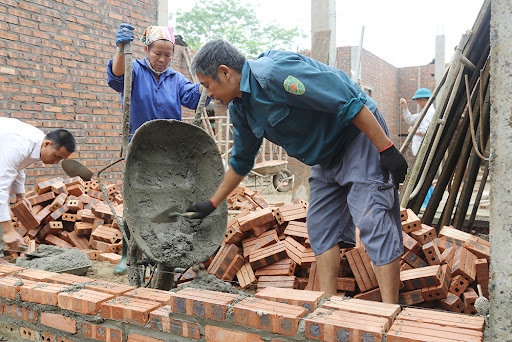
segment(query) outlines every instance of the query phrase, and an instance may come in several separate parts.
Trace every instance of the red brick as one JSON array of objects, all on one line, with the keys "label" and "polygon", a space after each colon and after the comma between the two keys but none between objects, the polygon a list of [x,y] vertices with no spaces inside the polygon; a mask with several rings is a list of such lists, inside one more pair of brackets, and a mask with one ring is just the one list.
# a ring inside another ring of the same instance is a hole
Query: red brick
[{"label": "red brick", "polygon": [[338,296],[331,296],[327,301],[322,304],[322,308],[333,309],[343,311],[369,315],[373,316],[386,318],[389,322],[391,324],[401,310],[399,304],[393,304],[363,300],[351,298],[346,300],[342,297]]},{"label": "red brick", "polygon": [[257,210],[253,212],[238,219],[239,227],[242,232],[245,232],[253,228],[266,224],[270,222],[275,222],[274,213],[273,215],[271,207],[263,209]]},{"label": "red brick", "polygon": [[112,294],[118,296],[123,294],[128,291],[135,289],[135,287],[130,285],[120,284],[98,280],[93,282],[86,283],[84,288],[96,291],[101,292]]},{"label": "red brick", "polygon": [[479,342],[483,340],[483,333],[474,330],[443,326],[441,323],[424,323],[399,319],[394,322],[387,334],[387,341],[391,342],[404,341],[458,341]]},{"label": "red brick", "polygon": [[81,313],[83,314],[96,315],[98,312],[102,303],[115,297],[110,294],[94,291],[86,289],[82,289],[75,292],[63,292],[59,293],[58,298],[58,306],[62,309]]},{"label": "red brick", "polygon": [[285,289],[270,287],[266,287],[266,288],[256,293],[254,297],[282,303],[286,303],[292,305],[300,306],[307,309],[310,312],[316,310],[318,304],[322,298],[325,298],[325,292],[289,289]]},{"label": "red brick", "polygon": [[298,306],[282,303],[273,302],[258,298],[246,298],[233,306],[233,311],[235,324],[237,324],[258,329],[265,330],[270,332],[288,336],[293,336],[296,334],[299,321],[309,312],[305,308]]},{"label": "red brick", "polygon": [[58,284],[42,283],[34,283],[32,284],[27,284],[22,286],[20,290],[20,294],[21,300],[34,303],[58,306],[58,294],[65,289],[67,285]]},{"label": "red brick", "polygon": [[103,341],[114,342],[123,342],[123,335],[121,330],[106,327],[88,323],[83,322],[81,325],[82,336]]},{"label": "red brick", "polygon": [[258,277],[264,275],[294,275],[296,267],[296,263],[292,259],[288,258],[284,258],[284,259],[269,265],[261,268],[255,271],[255,275]]},{"label": "red brick", "polygon": [[255,270],[271,264],[283,259],[287,257],[286,247],[284,242],[281,241],[277,243],[266,247],[264,247],[252,252],[249,257],[249,261],[251,265],[251,267]]},{"label": "red brick", "polygon": [[440,265],[442,261],[441,260],[441,253],[438,248],[436,243],[433,241],[431,241],[423,245],[423,251],[429,265]]},{"label": "red brick", "polygon": [[297,289],[298,285],[297,276],[259,276],[257,286],[258,291],[268,287],[282,288],[291,289]]},{"label": "red brick", "polygon": [[365,292],[374,289],[378,287],[378,283],[369,257],[363,247],[358,247],[347,251],[346,256],[351,269],[353,273],[359,288],[361,292]]},{"label": "red brick", "polygon": [[145,300],[157,302],[163,305],[170,305],[174,294],[173,292],[149,288],[145,288],[141,287],[125,292],[124,296],[142,299]]},{"label": "red brick", "polygon": [[255,286],[257,280],[254,272],[252,268],[249,263],[245,263],[236,274],[237,279],[241,288],[244,289],[250,288]]},{"label": "red brick", "polygon": [[421,222],[419,218],[417,216],[411,209],[407,209],[407,219],[406,219],[401,222],[403,231],[406,233],[408,233],[421,229]]},{"label": "red brick", "polygon": [[26,268],[13,265],[4,264],[0,264],[0,273],[3,273],[9,275],[19,271],[25,270]]},{"label": "red brick", "polygon": [[170,313],[172,312],[172,307],[168,305],[151,312],[150,315],[150,322],[153,329],[173,334],[196,339],[200,339],[201,337],[200,330],[198,325],[194,323],[186,322],[177,320],[170,317]]},{"label": "red brick", "polygon": [[213,291],[204,290],[189,288],[185,288],[175,293],[171,304],[173,312],[220,321],[225,321],[227,308],[238,296],[238,295]]},{"label": "red brick", "polygon": [[100,261],[104,262],[108,262],[112,264],[116,264],[121,260],[122,256],[118,254],[114,253],[100,253],[98,256],[97,260]]},{"label": "red brick", "polygon": [[435,228],[432,227],[424,224],[421,224],[421,228],[415,231],[410,232],[411,237],[412,237],[421,245],[423,245],[437,238],[437,234],[436,233]]},{"label": "red brick", "polygon": [[21,307],[15,304],[5,304],[5,306],[2,311],[2,314],[20,319],[32,322],[37,323],[37,320],[38,316],[37,311],[25,307]]},{"label": "red brick", "polygon": [[77,332],[77,321],[68,317],[63,316],[63,315],[46,312],[41,312],[41,319],[40,323],[47,326],[74,334]]},{"label": "red brick", "polygon": [[437,265],[433,265],[435,266],[430,266],[414,269],[403,271],[400,272],[400,280],[404,283],[405,289],[409,290],[413,290],[426,287],[435,286],[439,285],[442,280],[442,275],[441,266]]},{"label": "red brick", "polygon": [[20,327],[19,329],[21,337],[24,339],[34,341],[36,340],[36,333],[34,329],[31,329],[27,327]]},{"label": "red brick", "polygon": [[137,324],[144,326],[149,320],[149,313],[154,310],[162,306],[160,303],[125,296],[121,296],[110,300],[106,301],[101,304],[101,314],[102,318],[115,320],[133,324]]},{"label": "red brick", "polygon": [[426,323],[439,324],[439,325],[479,331],[483,331],[484,325],[485,324],[484,317],[478,316],[473,316],[462,314],[435,310],[411,308],[404,308],[401,313],[397,317],[397,319]]},{"label": "red brick", "polygon": [[166,342],[166,341],[159,339],[154,338],[143,335],[132,333],[128,335],[128,337],[127,342]]},{"label": "red brick", "polygon": [[46,279],[45,282],[56,284],[62,284],[69,285],[77,283],[82,283],[95,281],[95,279],[66,273],[61,273]]},{"label": "red brick", "polygon": [[9,207],[16,217],[23,225],[27,230],[33,229],[39,225],[41,221],[40,221],[35,217],[27,206],[27,205],[24,201],[20,201]]},{"label": "red brick", "polygon": [[305,319],[305,333],[308,338],[324,341],[380,341],[389,327],[389,322],[387,318],[349,312],[319,308]]},{"label": "red brick", "polygon": [[22,279],[31,280],[31,281],[40,282],[44,281],[49,278],[58,274],[59,273],[41,270],[33,269],[27,269],[14,273],[13,275]]},{"label": "red brick", "polygon": [[489,274],[488,261],[485,259],[477,259],[475,262],[475,266],[477,277],[477,282],[481,285],[483,294],[486,298],[489,298],[489,292],[488,288],[489,284]]},{"label": "red brick", "polygon": [[230,330],[219,327],[207,325],[205,327],[205,337],[207,342],[225,342],[229,341],[246,342],[265,342],[257,335],[239,331]]},{"label": "red brick", "polygon": [[15,300],[17,295],[24,284],[33,284],[37,283],[32,281],[26,280],[22,280],[19,278],[8,276],[0,278],[0,296],[13,300]]}]

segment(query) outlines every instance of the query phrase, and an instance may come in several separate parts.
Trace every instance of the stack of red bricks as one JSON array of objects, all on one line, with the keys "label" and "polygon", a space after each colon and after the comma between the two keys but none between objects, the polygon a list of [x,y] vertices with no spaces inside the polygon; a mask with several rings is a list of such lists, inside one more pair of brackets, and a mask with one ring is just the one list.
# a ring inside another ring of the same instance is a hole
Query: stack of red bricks
[{"label": "stack of red bricks", "polygon": [[[31,205],[31,209],[24,201],[17,202],[10,207],[16,230],[24,237],[28,247],[27,253],[35,250],[39,244],[47,244],[54,245],[64,248],[78,248],[87,252],[89,258],[115,263],[121,258],[117,253],[121,250],[122,240],[122,235],[104,195],[100,190],[98,181],[94,180],[85,182],[80,177],[66,178],[57,177],[37,184],[34,192],[27,194],[27,198]],[[110,201],[119,217],[122,217],[123,207],[123,198],[116,184],[108,184],[106,188]],[[12,259],[17,257],[21,254],[11,250],[5,250],[6,257]]]},{"label": "stack of red bricks", "polygon": [[[220,279],[228,281],[237,280],[242,289],[274,287],[305,290],[319,290],[314,253],[310,247],[306,224],[307,203],[298,200],[287,206],[271,206],[256,192],[240,186],[230,196],[229,203],[244,209],[229,222],[221,248],[205,264],[209,272]],[[482,286],[484,296],[488,297],[488,272],[489,246],[488,242],[450,227],[444,227],[438,238],[434,228],[422,224],[413,211],[403,209],[401,213],[405,252],[401,260],[401,281],[400,304],[419,305],[446,309],[453,312],[475,313],[474,301],[479,297],[475,290],[478,283]],[[362,244],[358,242],[355,248],[341,249],[341,265],[337,281],[338,293],[349,295],[355,298],[380,301],[380,293],[373,265]]]},{"label": "stack of red bricks", "polygon": [[422,224],[411,209],[402,209],[402,222],[405,251],[401,261],[401,279],[403,286],[401,293],[401,300],[403,304],[412,304],[433,307],[441,307],[449,311],[469,313],[476,313],[474,302],[479,296],[477,291],[478,285],[482,286],[482,295],[489,299],[488,287],[489,283],[489,265],[490,247],[489,242],[474,235],[456,229],[450,226],[443,227],[437,236],[435,228]]},{"label": "stack of red bricks", "polygon": [[[171,340],[219,342],[224,341],[303,341],[308,340],[331,341],[383,341],[387,336],[387,341],[437,341],[441,342],[468,341],[483,341],[484,318],[449,312],[442,312],[426,309],[402,308],[398,305],[334,296],[326,300],[324,292],[267,287],[251,297],[240,297],[236,294],[190,288],[183,288],[175,292],[143,288],[100,281],[74,275],[27,269],[10,265],[0,265],[0,314],[6,318],[0,324],[1,334],[19,340],[55,341],[64,342],[94,340],[116,342],[162,342]],[[74,291],[69,291],[68,285],[83,284]],[[29,301],[41,305],[27,305]]]}]

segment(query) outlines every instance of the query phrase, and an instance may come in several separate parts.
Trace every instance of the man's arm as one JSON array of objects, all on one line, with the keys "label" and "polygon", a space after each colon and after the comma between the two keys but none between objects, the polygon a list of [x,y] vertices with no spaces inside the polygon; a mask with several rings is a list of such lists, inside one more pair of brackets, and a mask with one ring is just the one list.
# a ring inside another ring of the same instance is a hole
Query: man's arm
[{"label": "man's arm", "polygon": [[233,170],[231,166],[230,166],[223,179],[223,180],[217,189],[212,199],[212,200],[217,206],[226,199],[229,194],[237,187],[244,178],[244,176],[240,175]]},{"label": "man's arm", "polygon": [[356,116],[352,119],[352,123],[364,133],[377,148],[380,154],[380,165],[382,170],[384,183],[389,181],[389,174],[391,174],[395,188],[398,189],[400,183],[404,182],[408,167],[406,161],[402,154],[396,148],[386,134],[370,110],[365,105]]},{"label": "man's arm", "polygon": [[359,113],[352,119],[352,123],[362,131],[371,141],[377,148],[380,151],[391,145],[392,143],[374,116],[369,109],[365,106],[363,106]]}]

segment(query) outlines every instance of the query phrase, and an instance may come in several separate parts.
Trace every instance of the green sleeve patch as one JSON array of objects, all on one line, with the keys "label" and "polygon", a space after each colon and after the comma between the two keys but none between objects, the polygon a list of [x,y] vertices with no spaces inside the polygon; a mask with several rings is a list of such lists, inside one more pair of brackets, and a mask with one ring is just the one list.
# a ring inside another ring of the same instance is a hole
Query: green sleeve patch
[{"label": "green sleeve patch", "polygon": [[303,83],[296,78],[290,75],[285,79],[285,80],[283,84],[285,91],[289,92],[289,93],[297,95],[301,95],[305,93],[305,87]]}]

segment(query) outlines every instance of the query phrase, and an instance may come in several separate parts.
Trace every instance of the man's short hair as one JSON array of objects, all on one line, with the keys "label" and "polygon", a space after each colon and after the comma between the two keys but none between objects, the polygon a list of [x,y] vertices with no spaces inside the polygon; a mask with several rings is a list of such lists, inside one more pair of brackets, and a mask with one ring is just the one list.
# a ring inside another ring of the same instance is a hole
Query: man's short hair
[{"label": "man's short hair", "polygon": [[229,42],[223,39],[216,39],[208,42],[196,53],[192,60],[190,70],[192,75],[199,73],[205,76],[210,77],[216,81],[220,81],[217,74],[220,65],[225,65],[230,68],[231,68],[240,73],[242,72],[242,68],[246,60],[243,54],[239,51]]},{"label": "man's short hair", "polygon": [[53,143],[57,149],[60,149],[63,145],[69,153],[74,153],[76,146],[75,140],[73,136],[69,131],[63,129],[59,129],[46,134],[45,138]]}]

